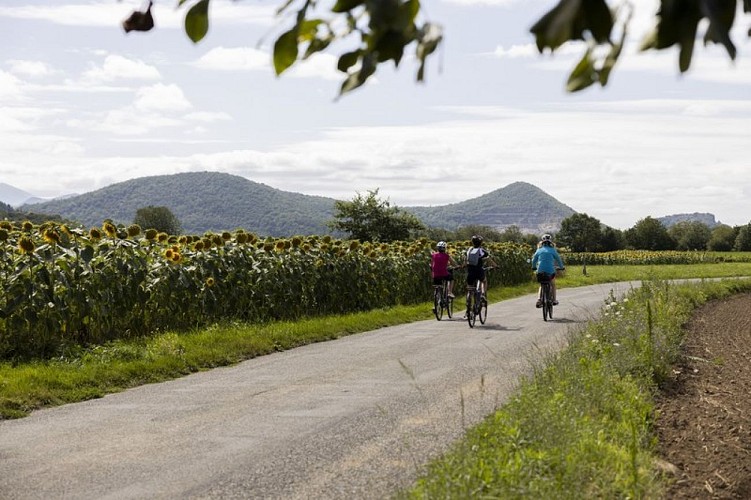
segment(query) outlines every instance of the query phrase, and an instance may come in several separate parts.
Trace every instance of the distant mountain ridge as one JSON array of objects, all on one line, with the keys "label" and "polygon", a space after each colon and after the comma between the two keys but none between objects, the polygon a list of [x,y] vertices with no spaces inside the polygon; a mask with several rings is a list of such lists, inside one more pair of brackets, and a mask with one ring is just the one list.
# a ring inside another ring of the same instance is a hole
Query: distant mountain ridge
[{"label": "distant mountain ridge", "polygon": [[[115,184],[84,194],[27,205],[23,209],[41,213],[58,214],[67,219],[75,220],[89,227],[98,227],[108,217],[118,223],[131,224],[137,210],[150,205],[168,207],[180,221],[186,233],[200,234],[207,231],[220,231],[241,228],[265,236],[284,236],[331,233],[326,223],[334,217],[336,199],[282,191],[235,175],[216,172],[192,172],[138,178]],[[413,213],[428,226],[449,229],[470,225],[486,225],[501,230],[512,225],[518,226],[524,232],[537,233],[557,231],[562,220],[576,212],[532,184],[516,182],[505,187],[466,201],[443,206],[427,207],[398,207],[405,211]]]},{"label": "distant mountain ridge", "polygon": [[0,202],[6,203],[12,207],[18,207],[35,197],[32,194],[8,184],[0,182]]},{"label": "distant mountain ridge", "polygon": [[693,213],[676,214],[656,218],[660,223],[667,228],[680,222],[699,222],[704,224],[711,228],[713,228],[720,223],[715,219],[715,215],[710,213],[700,213],[697,212]]},{"label": "distant mountain ridge", "polygon": [[137,178],[107,186],[95,191],[63,199],[58,199],[22,207],[39,212],[63,215],[90,227],[100,226],[107,217],[118,223],[129,224],[134,220],[137,209],[151,205],[168,207],[179,220],[185,233],[203,233],[207,231],[221,231],[241,228],[264,235],[283,236],[298,234],[322,234],[330,232],[325,223],[334,216],[334,199],[286,192],[230,174],[215,172],[190,172],[185,173]]},{"label": "distant mountain ridge", "polygon": [[513,225],[517,226],[522,232],[536,234],[547,232],[556,232],[559,228],[562,220],[577,212],[573,209],[557,200],[534,185],[524,182],[515,182],[504,187],[478,197],[458,203],[435,207],[405,207],[404,209],[413,213],[427,225],[449,229],[455,229],[461,226],[472,225],[485,225],[501,230]]}]

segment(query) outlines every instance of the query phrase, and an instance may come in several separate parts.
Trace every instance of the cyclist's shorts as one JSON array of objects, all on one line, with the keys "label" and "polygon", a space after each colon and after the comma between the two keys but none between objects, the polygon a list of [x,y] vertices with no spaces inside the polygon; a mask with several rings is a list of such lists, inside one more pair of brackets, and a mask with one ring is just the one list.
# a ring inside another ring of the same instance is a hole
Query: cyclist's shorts
[{"label": "cyclist's shorts", "polygon": [[475,286],[476,282],[479,280],[484,280],[485,276],[485,270],[480,266],[468,266],[467,281],[466,280],[467,285],[471,286]]},{"label": "cyclist's shorts", "polygon": [[539,283],[550,282],[554,280],[555,278],[555,274],[545,273],[546,272],[541,272],[536,274],[537,280]]},{"label": "cyclist's shorts", "polygon": [[454,275],[450,274],[449,275],[441,277],[434,277],[433,280],[433,284],[437,286],[438,286],[442,285],[443,281],[453,281],[453,276]]}]

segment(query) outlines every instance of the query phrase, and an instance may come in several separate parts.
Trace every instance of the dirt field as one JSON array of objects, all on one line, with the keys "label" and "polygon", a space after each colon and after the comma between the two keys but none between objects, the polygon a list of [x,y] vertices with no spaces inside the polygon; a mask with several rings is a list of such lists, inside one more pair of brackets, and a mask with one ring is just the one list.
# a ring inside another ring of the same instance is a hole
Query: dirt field
[{"label": "dirt field", "polygon": [[660,454],[665,461],[664,467],[674,474],[675,481],[665,497],[669,499],[751,499],[751,294],[745,294],[720,302],[713,302],[698,310],[688,326],[689,332],[686,339],[683,362],[674,369],[675,380],[665,391],[658,401],[657,433],[660,441]]}]

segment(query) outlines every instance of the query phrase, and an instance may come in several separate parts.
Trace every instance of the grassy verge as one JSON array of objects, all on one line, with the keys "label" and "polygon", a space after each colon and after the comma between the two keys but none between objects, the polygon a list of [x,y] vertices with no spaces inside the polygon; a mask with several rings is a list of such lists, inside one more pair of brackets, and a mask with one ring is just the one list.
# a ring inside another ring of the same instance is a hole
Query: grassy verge
[{"label": "grassy verge", "polygon": [[465,439],[451,452],[431,464],[427,472],[412,489],[401,494],[402,498],[660,498],[664,482],[653,466],[654,438],[649,424],[653,419],[653,395],[677,358],[682,337],[682,328],[695,307],[707,301],[751,289],[749,279],[670,286],[661,281],[646,282],[621,302],[610,299],[604,309],[602,319],[592,323],[572,335],[567,349],[544,361],[532,377],[522,383],[518,392],[503,408],[469,431]]},{"label": "grassy verge", "polygon": [[[193,372],[230,364],[254,357],[314,342],[334,339],[349,334],[430,318],[432,304],[427,302],[413,306],[403,306],[343,316],[333,316],[300,321],[259,324],[227,324],[185,333],[167,332],[137,341],[121,341],[71,352],[57,359],[20,364],[0,363],[0,418],[19,418],[35,409],[94,398],[142,384],[168,380]],[[598,283],[655,278],[661,279],[751,275],[751,263],[725,263],[721,264],[674,266],[589,266],[587,277],[573,267],[559,282],[560,287],[580,286]],[[494,288],[490,292],[490,301],[496,301],[535,292],[537,284],[531,282],[517,287]],[[463,299],[458,299],[457,307],[463,307]]]}]

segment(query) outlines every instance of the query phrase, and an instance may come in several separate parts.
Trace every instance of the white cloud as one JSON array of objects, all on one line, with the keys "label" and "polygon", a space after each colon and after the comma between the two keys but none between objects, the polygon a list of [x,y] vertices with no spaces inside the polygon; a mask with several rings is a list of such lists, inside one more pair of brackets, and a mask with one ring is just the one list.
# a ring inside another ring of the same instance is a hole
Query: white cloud
[{"label": "white cloud", "polygon": [[539,53],[536,45],[530,43],[528,44],[515,44],[506,50],[503,46],[497,46],[493,54],[495,57],[502,58],[512,58],[537,56]]},{"label": "white cloud", "polygon": [[40,61],[17,60],[13,59],[6,62],[10,67],[10,72],[19,75],[27,77],[34,77],[32,78],[48,76],[54,73],[53,69],[47,63]]},{"label": "white cloud", "polygon": [[0,70],[0,102],[17,101],[23,96],[22,88],[22,84],[20,80],[12,74],[4,71]]},{"label": "white cloud", "polygon": [[205,123],[214,123],[214,122],[231,120],[232,119],[230,115],[226,113],[222,112],[193,112],[185,115],[185,119],[187,120]]},{"label": "white cloud", "polygon": [[40,5],[4,6],[0,7],[0,17],[27,20],[39,20],[69,26],[117,26],[130,12],[124,4],[107,1],[62,5]]},{"label": "white cloud", "polygon": [[331,54],[326,54],[318,53],[305,60],[296,62],[294,66],[289,69],[284,75],[288,75],[295,78],[320,78],[326,80],[330,80],[339,81],[344,79],[345,75],[337,69],[337,57]]},{"label": "white cloud", "polygon": [[271,57],[268,52],[253,48],[247,47],[236,47],[232,48],[218,47],[210,50],[198,59],[194,64],[197,68],[220,71],[270,71],[271,65]]},{"label": "white cloud", "polygon": [[108,54],[101,65],[92,67],[84,72],[82,76],[82,82],[88,85],[111,82],[118,80],[159,80],[161,76],[157,68],[147,64],[139,60],[130,59],[116,54]]},{"label": "white cloud", "polygon": [[175,84],[166,85],[161,83],[151,86],[142,88],[138,90],[134,105],[138,111],[155,112],[178,112],[187,110],[192,108],[191,104],[187,99],[181,89]]}]

